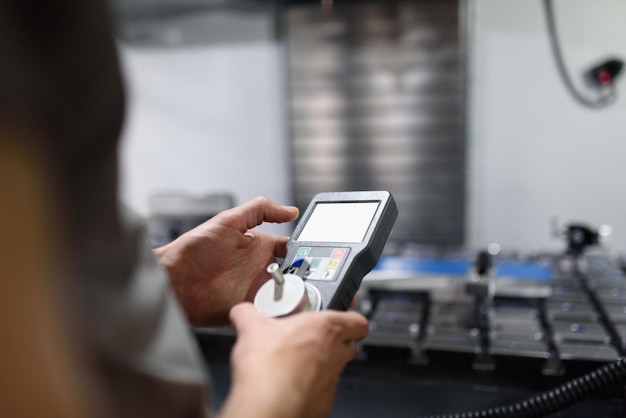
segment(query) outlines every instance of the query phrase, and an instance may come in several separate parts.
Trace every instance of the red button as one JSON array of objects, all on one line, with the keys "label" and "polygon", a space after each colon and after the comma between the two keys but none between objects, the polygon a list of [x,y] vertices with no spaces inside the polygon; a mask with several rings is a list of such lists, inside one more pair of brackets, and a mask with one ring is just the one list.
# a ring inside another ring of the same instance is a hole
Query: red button
[{"label": "red button", "polygon": [[331,258],[335,259],[339,259],[342,258],[345,252],[345,249],[343,248],[335,248],[333,252]]},{"label": "red button", "polygon": [[612,76],[611,75],[608,71],[604,70],[605,71],[601,71],[598,75],[598,79],[600,83],[605,85],[610,84],[612,80]]}]

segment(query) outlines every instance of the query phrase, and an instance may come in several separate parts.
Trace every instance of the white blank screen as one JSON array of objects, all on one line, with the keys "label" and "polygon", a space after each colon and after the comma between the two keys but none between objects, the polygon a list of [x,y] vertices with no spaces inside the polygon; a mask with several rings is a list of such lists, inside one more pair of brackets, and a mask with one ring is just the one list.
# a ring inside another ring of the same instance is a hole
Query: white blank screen
[{"label": "white blank screen", "polygon": [[379,202],[351,202],[349,203],[317,203],[311,215],[296,241],[340,242],[361,243],[376,212]]}]

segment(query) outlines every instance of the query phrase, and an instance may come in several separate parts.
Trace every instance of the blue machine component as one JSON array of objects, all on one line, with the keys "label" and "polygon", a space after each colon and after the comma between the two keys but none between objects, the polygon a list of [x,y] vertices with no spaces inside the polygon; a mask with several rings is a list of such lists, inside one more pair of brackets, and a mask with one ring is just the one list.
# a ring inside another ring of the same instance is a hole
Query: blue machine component
[{"label": "blue machine component", "polygon": [[[426,275],[465,276],[468,274],[473,263],[467,260],[441,259],[422,259],[393,256],[383,256],[380,260],[374,270],[397,270]],[[519,280],[548,281],[552,279],[552,273],[549,267],[543,264],[527,262],[498,261],[495,265],[495,274],[496,278],[501,277],[514,278]]]}]

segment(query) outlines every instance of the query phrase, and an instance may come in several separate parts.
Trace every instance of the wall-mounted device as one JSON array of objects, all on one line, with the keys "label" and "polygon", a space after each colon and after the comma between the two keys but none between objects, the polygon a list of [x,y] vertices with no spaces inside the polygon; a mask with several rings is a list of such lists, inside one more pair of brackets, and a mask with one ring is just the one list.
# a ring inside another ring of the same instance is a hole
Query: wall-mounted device
[{"label": "wall-mounted device", "polygon": [[617,93],[614,82],[621,70],[623,65],[623,61],[619,59],[614,58],[607,60],[585,72],[583,75],[584,80],[594,89],[594,97],[589,97],[578,90],[572,80],[567,70],[561,49],[557,31],[556,22],[552,0],[543,0],[544,7],[550,44],[557,68],[559,74],[566,88],[571,95],[577,102],[586,107],[598,109],[603,108],[614,103],[616,99]]},{"label": "wall-mounted device", "polygon": [[606,60],[590,69],[584,74],[584,76],[588,84],[593,87],[600,88],[611,86],[620,74],[623,67],[623,61],[614,58]]},{"label": "wall-mounted device", "polygon": [[281,269],[274,263],[267,268],[274,280],[267,281],[256,293],[254,304],[268,316],[279,317],[302,311],[326,309],[347,310],[360,285],[363,278],[376,264],[383,250],[398,214],[396,203],[389,191],[323,192],[315,196],[301,218],[287,244],[287,253]]}]

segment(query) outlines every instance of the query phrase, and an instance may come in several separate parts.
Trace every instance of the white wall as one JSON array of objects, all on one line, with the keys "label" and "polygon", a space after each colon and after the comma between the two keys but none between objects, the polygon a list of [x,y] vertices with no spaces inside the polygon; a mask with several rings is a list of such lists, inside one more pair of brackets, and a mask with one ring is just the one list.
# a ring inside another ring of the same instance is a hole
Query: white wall
[{"label": "white wall", "polygon": [[[226,192],[233,193],[237,205],[261,194],[283,203],[291,203],[284,115],[284,88],[281,49],[271,38],[272,23],[266,14],[243,14],[216,12],[207,17],[206,25],[220,24],[236,35],[254,26],[258,29],[250,39],[170,48],[139,47],[120,43],[129,93],[129,107],[122,151],[122,200],[143,215],[148,215],[148,197],[155,192],[177,190],[197,195]],[[277,233],[288,233],[289,228],[269,226],[264,229]]]},{"label": "white wall", "polygon": [[[623,186],[626,173],[626,79],[618,80],[620,96],[616,104],[605,110],[587,109],[576,103],[568,94],[559,78],[549,46],[543,9],[541,0],[475,0],[472,29],[471,81],[470,154],[468,221],[470,246],[482,246],[490,242],[499,242],[504,249],[562,249],[562,243],[550,237],[550,220],[557,216],[560,222],[583,221],[593,225],[610,224],[613,228],[612,249],[626,250],[626,199]],[[626,60],[626,2],[619,0],[554,0],[557,23],[567,65],[580,90],[585,89],[579,76],[583,71],[603,58],[614,55]]]}]

